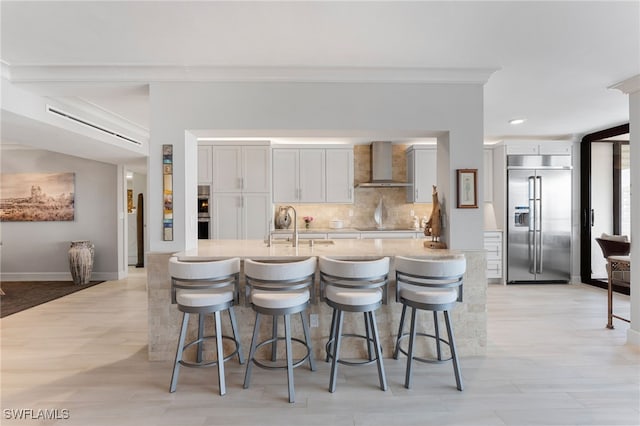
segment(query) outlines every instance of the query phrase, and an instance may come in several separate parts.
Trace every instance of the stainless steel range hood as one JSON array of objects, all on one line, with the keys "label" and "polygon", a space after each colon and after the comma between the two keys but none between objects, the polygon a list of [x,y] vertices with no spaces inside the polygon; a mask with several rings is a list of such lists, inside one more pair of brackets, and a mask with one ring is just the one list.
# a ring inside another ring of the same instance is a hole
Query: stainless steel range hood
[{"label": "stainless steel range hood", "polygon": [[370,182],[361,183],[356,186],[358,187],[363,188],[380,187],[407,187],[412,185],[405,182],[394,181],[392,178],[392,164],[393,160],[392,147],[392,142],[373,142],[371,145],[371,178]]}]

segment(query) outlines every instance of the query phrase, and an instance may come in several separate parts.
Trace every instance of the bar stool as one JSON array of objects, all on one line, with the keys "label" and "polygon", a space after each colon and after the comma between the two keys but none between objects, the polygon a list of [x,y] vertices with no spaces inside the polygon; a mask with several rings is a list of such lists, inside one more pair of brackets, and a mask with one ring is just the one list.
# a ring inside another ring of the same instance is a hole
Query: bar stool
[{"label": "bar stool", "polygon": [[[316,370],[308,324],[304,312],[314,299],[314,284],[317,259],[313,257],[301,261],[270,263],[248,260],[244,262],[246,301],[256,313],[256,318],[245,376],[244,385],[245,389],[249,388],[253,364],[265,369],[287,369],[289,402],[295,402],[295,397],[293,369],[308,360],[311,371]],[[273,317],[272,337],[258,343],[261,315],[268,315]],[[292,337],[290,315],[300,312],[304,335],[304,340]],[[255,356],[257,349],[271,343],[271,359],[270,363],[257,360]],[[304,344],[307,354],[298,360],[293,360],[292,341]],[[286,365],[277,362],[277,342],[285,340],[286,356]],[[284,337],[278,337],[277,322],[280,315],[284,320]]]},{"label": "bar stool", "polygon": [[[401,352],[407,355],[407,363],[405,379],[405,388],[410,389],[412,378],[412,361],[439,363],[452,360],[458,390],[462,391],[463,387],[452,326],[448,312],[455,306],[456,302],[462,302],[462,294],[463,276],[466,269],[466,259],[462,257],[439,259],[409,258],[397,256],[394,261],[396,272],[396,301],[403,304],[400,323],[393,357],[398,360],[398,353]],[[414,347],[416,335],[433,338],[436,344],[437,358],[433,359],[421,358],[414,355]],[[416,333],[416,311],[418,310],[433,311],[434,325],[434,334]],[[448,340],[441,338],[439,333],[438,316],[439,311],[443,311],[448,335]],[[407,307],[411,307],[411,321],[409,333],[403,333],[404,324]],[[450,358],[443,359],[441,351],[441,343],[448,345],[451,353]],[[409,337],[408,352],[401,348],[400,344],[405,337]]]},{"label": "bar stool", "polygon": [[[379,334],[376,321],[375,312],[387,299],[386,291],[388,282],[389,262],[388,257],[370,261],[353,261],[332,259],[322,255],[319,260],[321,295],[328,305],[333,308],[332,320],[329,340],[326,345],[327,355],[326,360],[332,359],[329,392],[335,392],[337,375],[337,364],[352,365],[368,365],[376,361],[377,365],[380,387],[384,391],[388,390],[384,368]],[[344,336],[367,339],[368,359],[360,361],[350,361],[339,359],[341,341]],[[351,334],[343,334],[343,322],[344,312],[364,312],[365,335]]]},{"label": "bar stool", "polygon": [[[183,262],[172,256],[169,261],[169,274],[171,278],[171,300],[183,314],[183,319],[176,354],[170,388],[170,392],[175,392],[177,384],[180,366],[191,367],[205,367],[218,366],[218,379],[220,395],[224,395],[226,391],[224,371],[224,362],[230,359],[236,354],[241,365],[244,361],[233,305],[238,303],[238,281],[241,261],[237,258],[216,261],[198,262]],[[191,313],[198,314],[198,329],[197,338],[185,345],[189,318]],[[203,361],[203,342],[210,339],[215,339],[217,356],[215,361]],[[226,336],[222,334],[221,325],[221,313],[224,309],[228,311],[230,319],[233,336]],[[204,336],[204,319],[207,314],[214,314],[215,335]],[[192,362],[183,360],[184,350],[197,344],[196,361]],[[223,338],[230,340],[235,344],[235,349],[228,356],[224,356]]]}]

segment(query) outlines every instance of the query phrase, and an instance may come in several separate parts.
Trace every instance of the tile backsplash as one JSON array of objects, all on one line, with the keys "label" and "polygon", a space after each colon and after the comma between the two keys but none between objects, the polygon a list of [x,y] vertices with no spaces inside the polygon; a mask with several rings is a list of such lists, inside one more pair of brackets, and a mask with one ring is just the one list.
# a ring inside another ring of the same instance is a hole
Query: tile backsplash
[{"label": "tile backsplash", "polygon": [[[420,218],[430,216],[432,207],[431,203],[406,203],[406,188],[355,188],[355,200],[353,204],[294,204],[298,217],[298,227],[304,227],[303,216],[314,216],[311,228],[329,228],[330,221],[336,219],[343,220],[345,228],[350,227],[375,227],[373,216],[380,198],[383,200],[383,226],[388,227],[403,227],[410,228],[413,223],[413,218],[410,214],[412,210]],[[354,183],[369,182],[371,173],[370,145],[355,145],[354,150]],[[409,145],[393,144],[393,180],[406,181],[406,160],[405,151]]]}]

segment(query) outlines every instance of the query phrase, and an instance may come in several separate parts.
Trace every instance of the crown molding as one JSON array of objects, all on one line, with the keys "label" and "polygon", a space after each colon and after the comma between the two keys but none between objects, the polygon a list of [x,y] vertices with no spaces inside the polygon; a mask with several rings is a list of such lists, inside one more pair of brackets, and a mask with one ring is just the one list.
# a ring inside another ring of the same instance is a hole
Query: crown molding
[{"label": "crown molding", "polygon": [[613,85],[608,87],[610,89],[616,89],[626,94],[629,94],[640,91],[640,74]]},{"label": "crown molding", "polygon": [[11,65],[9,69],[12,81],[18,83],[41,82],[142,82],[195,81],[224,82],[321,82],[344,83],[423,83],[446,84],[485,84],[491,76],[499,68],[445,68],[359,67],[227,67],[205,66],[103,65]]}]

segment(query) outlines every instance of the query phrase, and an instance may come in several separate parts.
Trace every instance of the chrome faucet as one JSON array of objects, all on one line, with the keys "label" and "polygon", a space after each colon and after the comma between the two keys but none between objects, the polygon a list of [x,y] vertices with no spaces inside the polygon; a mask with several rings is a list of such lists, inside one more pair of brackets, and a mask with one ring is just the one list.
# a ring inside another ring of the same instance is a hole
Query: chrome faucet
[{"label": "chrome faucet", "polygon": [[293,237],[292,246],[297,248],[299,239],[298,228],[297,217],[297,213],[294,207],[290,205],[286,207],[288,213],[289,210],[293,210],[293,220],[294,226]]}]

